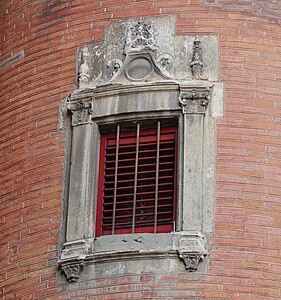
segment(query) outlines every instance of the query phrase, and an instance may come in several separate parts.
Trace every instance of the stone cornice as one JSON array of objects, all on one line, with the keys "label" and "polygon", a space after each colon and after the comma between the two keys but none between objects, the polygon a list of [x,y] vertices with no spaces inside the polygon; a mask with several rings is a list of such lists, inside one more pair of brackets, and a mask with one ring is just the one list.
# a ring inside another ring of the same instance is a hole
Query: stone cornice
[{"label": "stone cornice", "polygon": [[178,93],[178,107],[181,107],[184,114],[204,114],[207,106],[211,99],[211,92],[214,84],[208,82],[192,80],[181,82],[169,80],[171,81],[165,81],[151,82],[146,84],[142,83],[124,84],[119,83],[113,84],[106,84],[91,88],[76,90],[69,96],[66,105],[67,109],[72,112],[72,126],[87,124],[91,122],[91,118],[93,101],[98,101],[104,98],[126,95],[130,96],[131,95],[145,93],[156,93],[163,92]]}]

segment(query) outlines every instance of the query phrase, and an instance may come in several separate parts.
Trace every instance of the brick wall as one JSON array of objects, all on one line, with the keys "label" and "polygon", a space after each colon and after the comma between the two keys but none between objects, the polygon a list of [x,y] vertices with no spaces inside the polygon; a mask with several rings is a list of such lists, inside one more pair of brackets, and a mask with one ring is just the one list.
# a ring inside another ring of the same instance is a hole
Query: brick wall
[{"label": "brick wall", "polygon": [[[1,299],[169,299],[230,299],[261,300],[280,299],[281,263],[280,255],[281,235],[281,138],[281,96],[281,52],[280,1],[175,0],[135,1],[123,0],[85,1],[73,0],[0,0],[1,56],[0,60],[1,76],[0,82],[1,108],[0,145],[1,199],[0,214],[1,230],[0,295]],[[58,103],[75,88],[75,55],[77,47],[96,41],[103,40],[105,26],[117,19],[143,15],[173,14],[177,16],[177,34],[207,34],[218,35],[220,40],[221,81],[226,83],[225,118],[218,122],[217,177],[217,194],[215,216],[215,231],[211,242],[210,265],[207,275],[193,274],[156,276],[152,274],[101,279],[97,281],[71,284],[56,284],[56,274],[62,212],[62,194],[64,163],[65,132],[58,130]]]}]

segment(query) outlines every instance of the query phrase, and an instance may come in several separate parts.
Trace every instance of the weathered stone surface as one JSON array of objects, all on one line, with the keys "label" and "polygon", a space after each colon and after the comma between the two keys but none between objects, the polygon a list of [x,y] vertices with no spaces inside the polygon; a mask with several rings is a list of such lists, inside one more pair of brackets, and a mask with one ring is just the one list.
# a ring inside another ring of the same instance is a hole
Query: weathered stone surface
[{"label": "weathered stone surface", "polygon": [[[132,81],[155,81],[163,79],[185,80],[194,78],[200,80],[219,81],[218,38],[215,36],[204,35],[200,36],[175,36],[175,18],[170,16],[159,17],[141,18],[115,22],[108,27],[105,37],[105,42],[81,47],[78,51],[77,64],[77,83],[79,88],[89,87],[107,83],[112,80],[119,82],[123,82],[128,79]],[[197,64],[194,60],[198,55],[194,52],[196,41],[200,41],[200,76],[194,75]],[[138,60],[131,61],[130,57],[132,53],[139,56]],[[137,64],[141,65],[136,74],[136,68]],[[118,78],[119,73],[124,73],[123,77]],[[148,34],[149,38],[146,41],[144,36]],[[150,28],[147,32],[142,33],[146,28]],[[161,76],[156,76],[156,73]]]},{"label": "weathered stone surface", "polygon": [[[190,67],[190,63],[192,60],[193,51],[193,47],[195,36],[187,35],[189,36],[175,36],[174,41],[175,54],[174,55],[174,77],[178,79],[192,79],[192,72]],[[202,52],[202,59],[203,63],[202,76],[211,81],[219,81],[219,73],[218,44],[218,40],[216,36],[205,35],[199,36],[201,42]]]}]

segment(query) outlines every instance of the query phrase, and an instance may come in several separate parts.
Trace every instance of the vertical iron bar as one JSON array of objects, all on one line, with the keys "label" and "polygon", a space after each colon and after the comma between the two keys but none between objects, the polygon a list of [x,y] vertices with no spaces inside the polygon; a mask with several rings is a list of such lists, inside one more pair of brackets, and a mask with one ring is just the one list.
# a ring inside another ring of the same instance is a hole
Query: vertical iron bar
[{"label": "vertical iron bar", "polygon": [[115,228],[115,224],[116,206],[117,186],[118,167],[119,146],[120,134],[120,125],[117,125],[116,145],[115,162],[115,166],[114,183],[114,190],[113,207],[112,224],[112,234],[114,234]]},{"label": "vertical iron bar", "polygon": [[156,162],[156,173],[155,190],[155,203],[154,220],[154,233],[157,233],[157,223],[158,205],[158,191],[159,173],[159,164],[160,146],[160,132],[161,128],[160,125],[160,121],[158,121],[157,124],[157,145]]},{"label": "vertical iron bar", "polygon": [[134,183],[133,206],[133,212],[132,229],[132,233],[134,233],[135,229],[135,223],[136,207],[136,203],[137,185],[137,181],[138,165],[139,147],[139,143],[140,127],[140,123],[137,123],[137,131],[136,144],[136,148],[135,165]]}]

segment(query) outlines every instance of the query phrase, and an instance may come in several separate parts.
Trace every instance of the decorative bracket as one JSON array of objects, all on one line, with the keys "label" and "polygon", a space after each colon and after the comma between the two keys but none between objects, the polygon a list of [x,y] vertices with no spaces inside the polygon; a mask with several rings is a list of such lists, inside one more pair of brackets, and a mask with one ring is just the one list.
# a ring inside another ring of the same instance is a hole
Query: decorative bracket
[{"label": "decorative bracket", "polygon": [[77,282],[80,276],[80,273],[84,265],[84,263],[82,262],[78,262],[76,263],[75,263],[67,265],[61,265],[61,270],[63,271],[68,282]]},{"label": "decorative bracket", "polygon": [[185,264],[185,267],[188,272],[192,272],[197,271],[200,260],[204,258],[205,257],[199,254],[188,254],[182,253],[184,254],[180,254],[179,257],[182,258]]},{"label": "decorative bracket", "polygon": [[68,282],[74,282],[78,281],[81,272],[85,264],[84,262],[85,260],[86,255],[90,252],[90,247],[89,243],[85,240],[76,240],[78,241],[68,242],[64,244],[64,248],[62,251],[60,259],[58,262],[62,272],[64,273],[66,278]]},{"label": "decorative bracket", "polygon": [[90,101],[85,102],[83,101],[79,101],[77,102],[68,102],[67,104],[67,108],[71,111],[72,115],[72,126],[75,126],[89,123],[91,119],[92,109],[92,102]]},{"label": "decorative bracket", "polygon": [[199,234],[190,234],[182,235],[180,241],[179,239],[178,253],[180,258],[184,260],[186,270],[189,272],[193,272],[198,270],[198,268],[200,261],[204,259],[208,252],[207,253],[204,237],[203,235],[198,233]]}]

